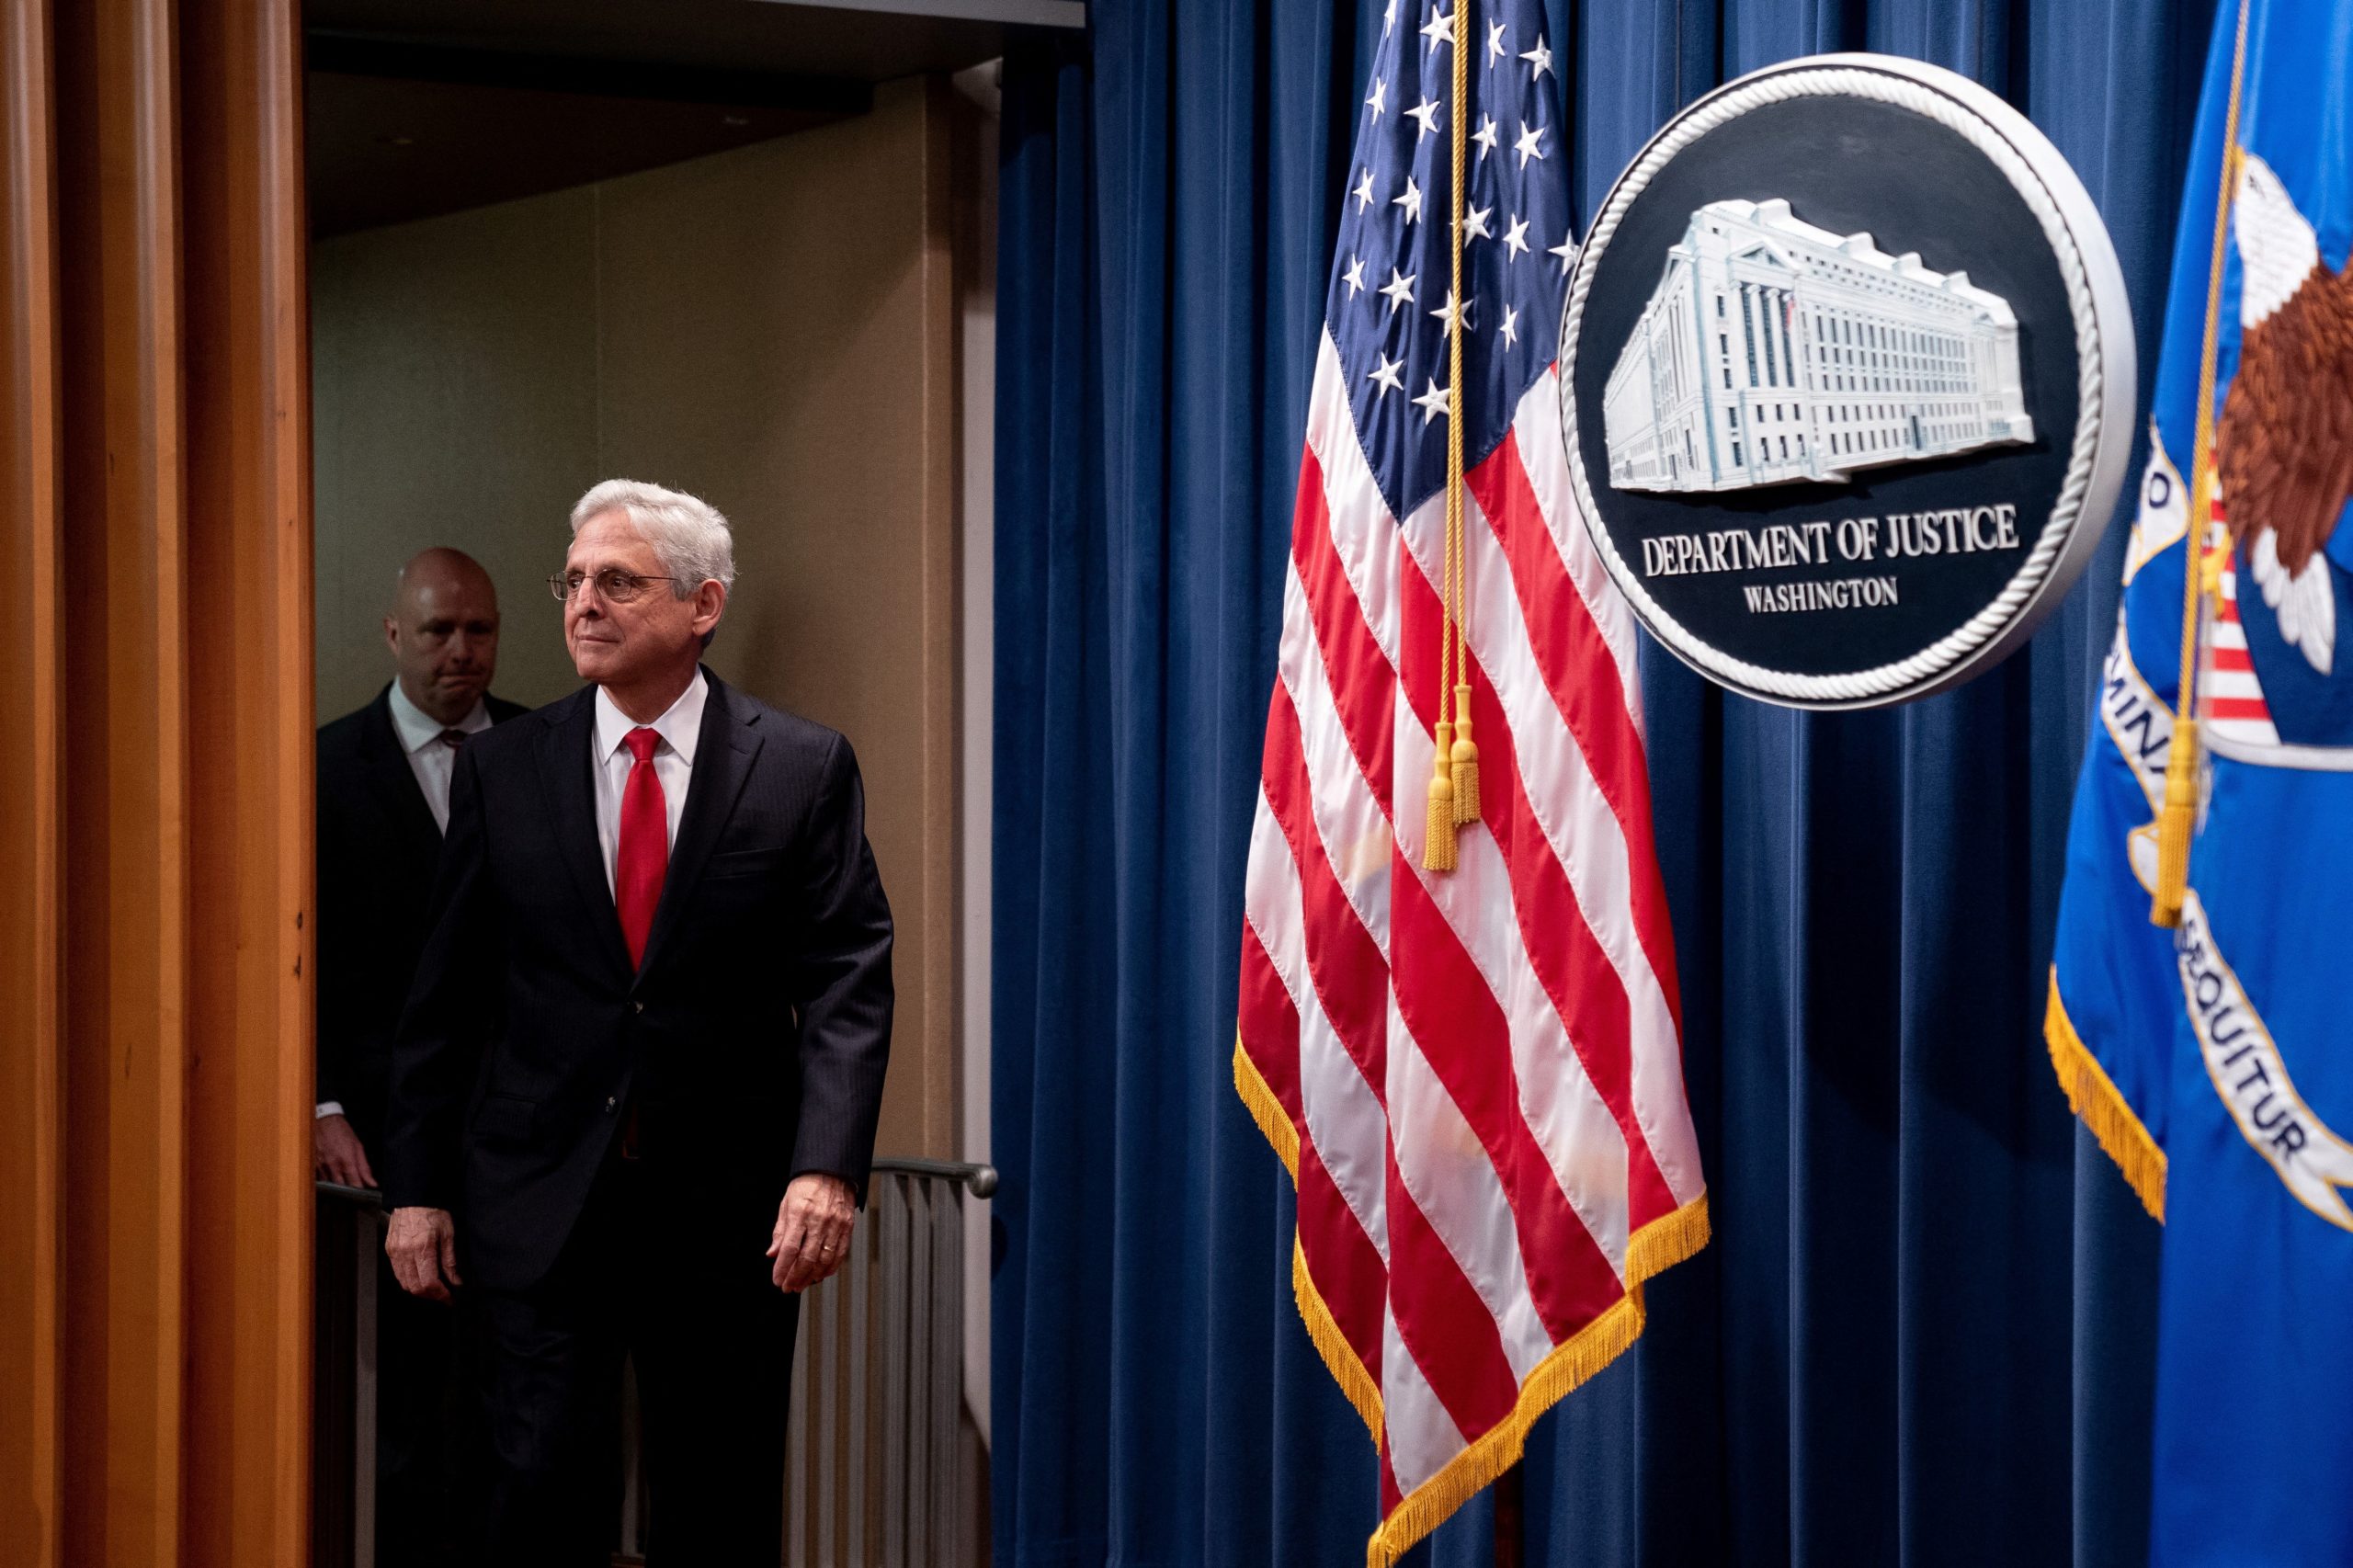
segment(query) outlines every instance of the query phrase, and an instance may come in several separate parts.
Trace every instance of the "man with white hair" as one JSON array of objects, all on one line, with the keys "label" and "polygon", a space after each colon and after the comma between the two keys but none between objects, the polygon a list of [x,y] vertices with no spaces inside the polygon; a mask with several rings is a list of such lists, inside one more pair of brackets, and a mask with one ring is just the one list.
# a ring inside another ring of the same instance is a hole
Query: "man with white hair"
[{"label": "man with white hair", "polygon": [[472,741],[457,757],[431,936],[397,1034],[382,1176],[392,1217],[386,1252],[404,1290],[433,1300],[474,1291],[487,1329],[491,1479],[485,1560],[506,1564],[609,1562],[620,1362],[633,1356],[644,1417],[653,1568],[779,1562],[786,1405],[799,1292],[839,1267],[869,1171],[892,1024],[891,916],[864,833],[860,776],[843,736],[733,691],[699,662],[722,615],[734,568],[726,520],[696,497],[631,481],[607,481],[580,499],[564,570],[551,580],[583,691]]}]

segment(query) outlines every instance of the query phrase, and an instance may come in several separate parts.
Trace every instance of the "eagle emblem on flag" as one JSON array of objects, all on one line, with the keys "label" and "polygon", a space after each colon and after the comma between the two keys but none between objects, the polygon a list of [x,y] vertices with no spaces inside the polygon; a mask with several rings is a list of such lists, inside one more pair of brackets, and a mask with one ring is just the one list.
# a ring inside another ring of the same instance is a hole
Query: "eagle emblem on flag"
[{"label": "eagle emblem on flag", "polygon": [[2259,155],[2241,153],[2232,218],[2242,278],[2240,362],[2221,411],[2216,452],[2231,540],[2239,549],[2282,638],[2322,676],[2333,673],[2338,608],[2336,576],[2322,553],[2353,490],[2353,269],[2331,270],[2321,258],[2317,234],[2278,176]]}]

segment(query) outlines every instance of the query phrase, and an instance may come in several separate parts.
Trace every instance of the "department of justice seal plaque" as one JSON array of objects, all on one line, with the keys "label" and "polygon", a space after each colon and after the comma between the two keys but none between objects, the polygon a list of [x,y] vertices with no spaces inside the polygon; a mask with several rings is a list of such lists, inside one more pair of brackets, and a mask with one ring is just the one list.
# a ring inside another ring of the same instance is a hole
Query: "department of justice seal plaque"
[{"label": "department of justice seal plaque", "polygon": [[1728,688],[1792,707],[1843,709],[1894,704],[1957,685],[2008,654],[2057,604],[2094,550],[2118,494],[2132,437],[2134,348],[2125,290],[2109,240],[2080,181],[2048,140],[2000,98],[1953,73],[1906,59],[1847,53],[1791,61],[1741,78],[1692,105],[1662,129],[1610,189],[1575,260],[1563,320],[1560,382],[1570,479],[1606,566],[1652,633],[1679,658]]}]

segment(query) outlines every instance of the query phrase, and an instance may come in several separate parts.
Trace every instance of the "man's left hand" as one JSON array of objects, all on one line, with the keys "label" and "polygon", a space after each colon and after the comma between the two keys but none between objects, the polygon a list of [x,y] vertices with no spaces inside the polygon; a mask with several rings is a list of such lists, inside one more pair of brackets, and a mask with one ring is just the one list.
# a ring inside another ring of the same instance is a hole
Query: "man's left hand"
[{"label": "man's left hand", "polygon": [[809,1172],[792,1179],[781,1201],[767,1256],[773,1260],[772,1279],[780,1290],[800,1292],[833,1275],[846,1259],[856,1214],[855,1195],[847,1183],[835,1176]]}]

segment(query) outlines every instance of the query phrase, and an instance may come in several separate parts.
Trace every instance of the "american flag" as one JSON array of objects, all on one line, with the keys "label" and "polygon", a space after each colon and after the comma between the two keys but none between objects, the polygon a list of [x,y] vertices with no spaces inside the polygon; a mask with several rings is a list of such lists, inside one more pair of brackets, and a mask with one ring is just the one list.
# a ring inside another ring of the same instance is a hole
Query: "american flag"
[{"label": "american flag", "polygon": [[[1313,1338],[1379,1443],[1381,1520],[1368,1556],[1382,1568],[1517,1458],[1532,1419],[1631,1343],[1642,1328],[1641,1282],[1705,1243],[1705,1187],[1683,1087],[1673,940],[1654,852],[1631,613],[1612,589],[1574,507],[1565,472],[1554,357],[1572,244],[1558,69],[1539,0],[1478,6],[1470,20],[1462,300],[1449,287],[1455,14],[1427,0],[1392,0],[1358,123],[1313,381],[1246,887],[1235,1074],[1239,1089],[1298,1184],[1295,1292]],[[1424,805],[1439,705],[1450,313],[1464,321],[1465,625],[1482,777],[1482,816],[1461,830],[1459,869],[1424,870]]]}]

